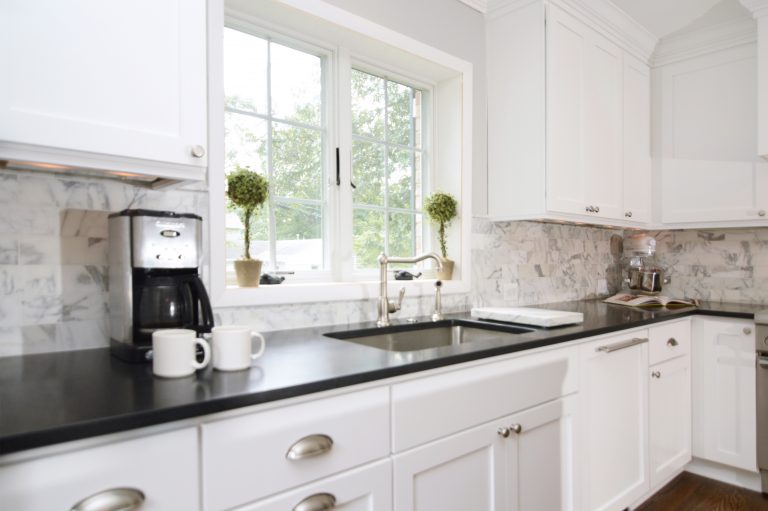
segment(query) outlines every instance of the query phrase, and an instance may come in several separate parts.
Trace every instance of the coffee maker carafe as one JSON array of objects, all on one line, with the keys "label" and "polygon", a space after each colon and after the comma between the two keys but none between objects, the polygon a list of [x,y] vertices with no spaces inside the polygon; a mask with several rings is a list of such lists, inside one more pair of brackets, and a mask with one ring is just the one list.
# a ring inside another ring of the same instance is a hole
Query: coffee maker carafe
[{"label": "coffee maker carafe", "polygon": [[157,329],[180,328],[195,330],[198,334],[209,333],[213,325],[213,315],[209,299],[199,275],[202,231],[200,216],[189,214],[133,209],[109,215],[109,265],[110,343],[112,354],[125,361],[138,362],[151,360],[152,334]]}]

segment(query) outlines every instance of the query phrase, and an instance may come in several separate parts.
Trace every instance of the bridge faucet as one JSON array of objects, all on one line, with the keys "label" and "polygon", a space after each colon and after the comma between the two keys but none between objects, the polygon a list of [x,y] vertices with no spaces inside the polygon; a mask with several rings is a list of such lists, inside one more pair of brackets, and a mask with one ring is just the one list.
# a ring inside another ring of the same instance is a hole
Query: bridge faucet
[{"label": "bridge faucet", "polygon": [[378,261],[380,265],[380,291],[378,307],[378,316],[377,325],[381,327],[390,326],[389,314],[400,310],[405,291],[405,288],[400,289],[399,298],[397,302],[388,300],[387,282],[388,284],[388,276],[387,272],[389,263],[408,263],[413,264],[430,258],[436,261],[438,271],[442,271],[443,267],[441,257],[435,253],[427,253],[413,257],[391,257],[382,252],[378,257]]}]

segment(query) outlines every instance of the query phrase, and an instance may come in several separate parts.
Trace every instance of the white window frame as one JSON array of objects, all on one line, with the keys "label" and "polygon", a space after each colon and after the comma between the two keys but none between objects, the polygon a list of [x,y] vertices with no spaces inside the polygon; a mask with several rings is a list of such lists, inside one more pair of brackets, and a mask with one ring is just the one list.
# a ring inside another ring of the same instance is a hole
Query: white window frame
[{"label": "white window frame", "polygon": [[[351,226],[352,199],[351,188],[343,186],[351,180],[351,131],[342,127],[351,125],[350,114],[342,108],[331,108],[328,119],[336,128],[328,133],[331,148],[342,147],[341,170],[341,187],[330,185],[327,199],[329,224],[340,226],[341,231],[326,244],[330,249],[329,259],[331,272],[316,272],[321,282],[284,283],[279,285],[254,288],[228,287],[226,281],[224,241],[225,185],[223,166],[224,156],[224,124],[223,59],[210,57],[223,54],[224,11],[220,2],[208,2],[209,65],[208,101],[209,115],[209,194],[210,294],[214,306],[219,307],[372,299],[378,297],[378,276],[365,281],[350,281],[359,276],[342,261],[352,261]],[[400,49],[450,70],[451,75],[434,84],[430,93],[433,111],[458,120],[449,127],[441,127],[434,115],[430,116],[431,153],[435,155],[429,168],[434,169],[436,163],[447,170],[448,177],[429,172],[428,178],[434,188],[451,193],[459,198],[460,213],[449,233],[449,242],[461,248],[453,256],[457,261],[458,278],[444,283],[443,292],[447,294],[468,292],[470,288],[470,266],[472,127],[472,64],[320,0],[282,0],[283,4],[356,33],[363,34],[375,44],[383,44]],[[292,36],[297,41],[305,41],[313,47],[335,49],[329,63],[337,83],[349,83],[349,66],[340,65],[345,61],[365,71],[366,57],[364,51],[351,56],[348,50],[316,41],[298,32]],[[397,286],[405,286],[410,297],[434,294],[434,280],[398,281]],[[350,104],[350,92],[336,86],[326,104]],[[374,73],[383,71],[393,80],[400,81],[401,73],[390,73],[384,66],[370,66]],[[226,24],[238,29],[245,29],[227,17]],[[341,276],[344,281],[330,282],[331,275]],[[279,31],[291,37],[290,29],[280,26]],[[417,81],[405,78],[402,83],[416,85]],[[350,242],[342,247],[345,230]],[[334,199],[332,189],[341,195]],[[336,164],[332,161],[329,170]]]}]

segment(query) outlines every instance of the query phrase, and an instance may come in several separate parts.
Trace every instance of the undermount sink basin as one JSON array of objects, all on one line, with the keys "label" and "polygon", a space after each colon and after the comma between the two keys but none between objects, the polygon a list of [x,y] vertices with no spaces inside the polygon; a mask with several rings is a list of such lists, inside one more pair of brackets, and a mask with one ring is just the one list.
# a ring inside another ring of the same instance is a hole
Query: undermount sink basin
[{"label": "undermount sink basin", "polygon": [[502,328],[485,328],[473,323],[466,323],[454,320],[409,325],[400,325],[386,328],[331,332],[323,335],[334,338],[388,351],[399,352],[415,351],[446,346],[457,345],[484,340],[514,339],[519,334],[531,332],[531,329],[510,326]]}]

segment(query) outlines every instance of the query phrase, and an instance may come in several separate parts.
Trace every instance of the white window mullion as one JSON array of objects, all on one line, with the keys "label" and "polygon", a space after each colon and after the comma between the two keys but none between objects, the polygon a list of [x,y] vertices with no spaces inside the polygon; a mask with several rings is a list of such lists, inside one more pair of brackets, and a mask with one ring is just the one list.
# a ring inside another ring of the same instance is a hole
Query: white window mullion
[{"label": "white window mullion", "polygon": [[353,239],[353,201],[352,176],[352,146],[353,142],[352,131],[351,68],[350,51],[346,48],[339,48],[337,56],[337,74],[336,92],[337,103],[336,108],[338,124],[336,128],[340,159],[340,184],[337,188],[337,204],[338,212],[336,225],[338,234],[332,238],[337,256],[333,258],[334,266],[333,274],[337,280],[348,281],[353,280],[354,276]]},{"label": "white window mullion", "polygon": [[[272,112],[272,105],[271,52],[272,42],[268,38],[267,51],[267,112],[268,117],[267,126],[267,176],[270,183],[272,183],[274,171],[273,166],[273,157],[272,134],[273,129]],[[275,210],[276,206],[272,191],[270,191],[268,198],[269,247],[270,259],[270,269],[274,270],[278,270],[277,257]]]}]

